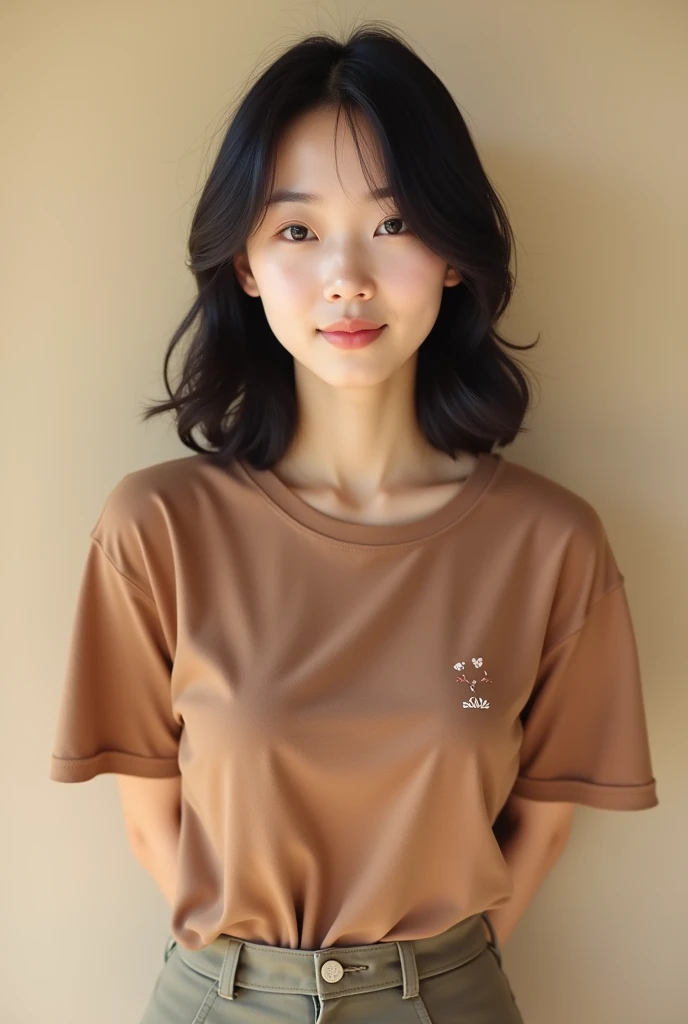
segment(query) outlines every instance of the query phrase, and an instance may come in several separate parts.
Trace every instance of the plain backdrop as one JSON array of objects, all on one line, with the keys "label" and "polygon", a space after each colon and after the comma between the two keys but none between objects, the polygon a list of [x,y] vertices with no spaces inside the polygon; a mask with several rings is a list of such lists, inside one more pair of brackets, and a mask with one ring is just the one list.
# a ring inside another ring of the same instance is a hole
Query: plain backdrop
[{"label": "plain backdrop", "polygon": [[452,91],[474,136],[484,165],[508,208],[517,240],[517,294],[501,326],[513,342],[543,341],[523,357],[541,383],[527,433],[503,453],[584,495],[603,518],[625,579],[638,639],[659,806],[639,813],[577,809],[571,842],[504,949],[504,965],[527,1024],[678,1024],[688,1019],[686,948],[688,813],[688,691],[682,651],[687,622],[687,359],[686,355],[688,6],[667,0],[465,0],[353,4],[159,0],[4,0],[0,12],[0,284],[3,431],[1,477],[2,654],[0,900],[0,1018],[4,1024],[137,1024],[162,964],[170,911],[150,877],[133,860],[125,838],[113,775],[70,786],[48,780],[49,762],[76,591],[92,525],[110,488],[130,470],[186,454],[167,417],[140,424],[142,401],[162,397],[162,352],[193,296],[193,279],[184,264],[187,224],[232,103],[253,71],[309,31],[340,31],[377,17],[400,29]]}]

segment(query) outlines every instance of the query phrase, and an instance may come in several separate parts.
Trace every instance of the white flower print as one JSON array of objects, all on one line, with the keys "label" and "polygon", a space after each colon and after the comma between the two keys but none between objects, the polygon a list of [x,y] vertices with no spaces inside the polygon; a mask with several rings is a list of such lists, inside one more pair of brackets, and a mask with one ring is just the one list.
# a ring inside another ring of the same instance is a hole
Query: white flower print
[{"label": "white flower print", "polygon": [[490,703],[482,698],[473,697],[468,701],[463,701],[463,708],[469,707],[482,708],[490,708]]},{"label": "white flower print", "polygon": [[[492,681],[484,668],[483,675],[478,679],[470,679],[464,674],[465,662],[459,661],[452,667],[459,673],[456,678],[456,682],[462,682],[468,685],[473,694],[478,683],[488,683]],[[479,698],[473,697],[463,703],[463,707],[480,708],[485,709],[490,707],[489,701]],[[474,667],[479,668],[483,666],[483,658],[479,657],[470,659]]]}]

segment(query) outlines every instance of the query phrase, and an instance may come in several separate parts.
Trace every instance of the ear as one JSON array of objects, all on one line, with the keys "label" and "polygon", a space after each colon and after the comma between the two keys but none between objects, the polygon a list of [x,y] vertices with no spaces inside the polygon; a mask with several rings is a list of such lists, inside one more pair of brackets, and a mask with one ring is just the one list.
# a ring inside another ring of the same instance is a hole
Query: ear
[{"label": "ear", "polygon": [[250,267],[245,249],[241,249],[233,258],[232,261],[238,282],[244,291],[251,297],[259,297],[259,290],[256,282],[251,272]]},{"label": "ear", "polygon": [[460,274],[452,267],[448,267],[447,272],[445,276],[444,285],[450,287],[456,285],[461,282],[462,278]]}]

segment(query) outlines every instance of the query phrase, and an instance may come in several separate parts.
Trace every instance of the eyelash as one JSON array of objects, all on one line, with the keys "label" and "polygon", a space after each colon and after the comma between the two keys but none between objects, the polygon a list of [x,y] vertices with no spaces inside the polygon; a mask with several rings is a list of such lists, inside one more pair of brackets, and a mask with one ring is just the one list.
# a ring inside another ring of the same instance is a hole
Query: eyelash
[{"label": "eyelash", "polygon": [[[276,233],[276,237],[290,244],[300,244],[308,239],[289,239],[282,237],[285,231],[295,226],[301,227],[305,227],[305,225],[295,222],[287,225],[281,229]],[[406,223],[401,217],[386,217],[385,220],[380,223],[385,224],[391,221],[398,221],[405,225]],[[400,235],[411,233],[409,228],[406,232],[401,232],[396,235],[391,234],[387,237],[397,237]]]}]

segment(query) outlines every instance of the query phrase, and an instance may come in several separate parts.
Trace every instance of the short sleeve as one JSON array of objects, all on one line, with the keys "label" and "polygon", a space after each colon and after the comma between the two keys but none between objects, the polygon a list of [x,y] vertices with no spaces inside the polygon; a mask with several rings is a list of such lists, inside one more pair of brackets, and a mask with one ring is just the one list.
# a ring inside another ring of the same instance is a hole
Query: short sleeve
[{"label": "short sleeve", "polygon": [[581,627],[544,651],[533,690],[520,716],[523,729],[519,771],[512,793],[535,800],[570,802],[603,809],[636,810],[657,806],[656,781],[653,777],[636,642],[623,578],[592,604]]},{"label": "short sleeve", "polygon": [[49,776],[53,781],[84,782],[99,774],[116,773],[155,778],[180,775],[177,755],[182,722],[177,720],[171,705],[171,677],[172,661],[154,598],[119,569],[92,533],[78,593]]}]

